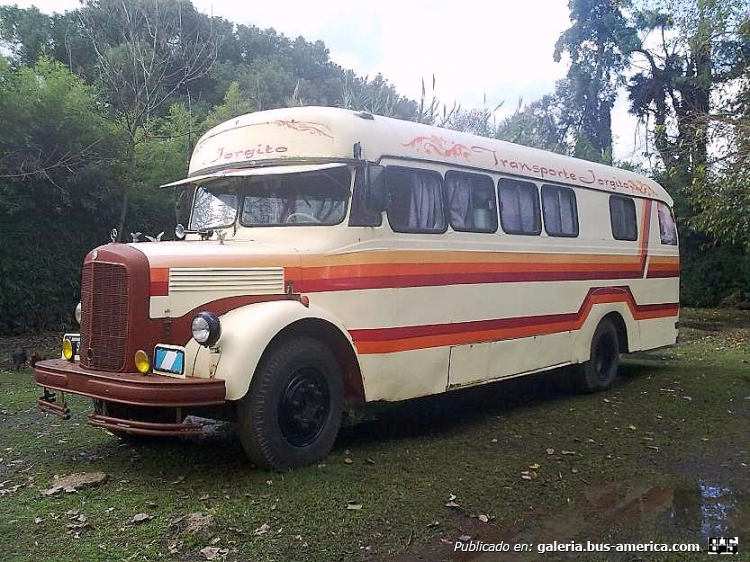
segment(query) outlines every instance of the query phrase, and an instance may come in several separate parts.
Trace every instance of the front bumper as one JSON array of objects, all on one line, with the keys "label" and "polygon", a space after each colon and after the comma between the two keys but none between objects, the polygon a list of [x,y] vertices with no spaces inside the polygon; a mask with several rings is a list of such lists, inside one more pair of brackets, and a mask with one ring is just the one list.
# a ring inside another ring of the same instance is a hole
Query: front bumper
[{"label": "front bumper", "polygon": [[[138,373],[116,373],[84,369],[79,364],[60,359],[37,362],[34,369],[35,382],[44,389],[44,395],[36,401],[41,409],[65,419],[69,418],[69,411],[63,393],[72,393],[107,402],[114,402],[128,406],[162,409],[174,409],[175,421],[153,423],[140,420],[112,417],[96,413],[89,415],[88,424],[127,433],[154,435],[172,435],[199,432],[199,427],[182,423],[182,408],[220,405],[225,403],[226,390],[224,381],[216,379],[194,378],[177,379],[158,375],[145,375]],[[55,390],[63,394],[61,404],[56,401]]]},{"label": "front bumper", "polygon": [[34,371],[35,381],[39,386],[63,392],[68,392],[106,401],[112,401],[130,405],[152,407],[187,407],[216,405],[225,403],[225,384],[223,380],[216,379],[194,378],[177,379],[158,375],[145,375],[138,373],[116,373],[84,369],[77,364],[61,359],[43,361],[36,363]]}]

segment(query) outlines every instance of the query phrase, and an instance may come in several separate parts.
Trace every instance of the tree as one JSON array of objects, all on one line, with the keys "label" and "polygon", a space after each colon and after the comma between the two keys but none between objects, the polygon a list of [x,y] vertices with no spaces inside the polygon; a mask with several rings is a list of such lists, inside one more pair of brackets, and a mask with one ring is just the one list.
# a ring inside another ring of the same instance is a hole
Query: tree
[{"label": "tree", "polygon": [[118,232],[123,233],[129,206],[131,171],[135,168],[136,147],[151,136],[151,123],[180,92],[187,91],[192,83],[207,75],[216,59],[219,42],[210,19],[196,12],[191,4],[175,0],[88,0],[79,15],[97,58],[98,80],[110,106],[113,119],[127,134],[128,143],[124,157],[122,196]]},{"label": "tree", "polygon": [[654,145],[664,165],[664,182],[672,185],[681,205],[681,216],[690,218],[691,226],[729,243],[749,241],[742,230],[748,211],[743,180],[750,172],[747,168],[748,129],[745,125],[748,69],[749,38],[742,27],[747,17],[746,6],[739,1],[693,0],[664,0],[652,3],[635,15],[639,28],[656,36],[652,48],[646,48],[646,42],[633,51],[644,67],[631,78],[629,85],[632,112],[650,125]]},{"label": "tree", "polygon": [[618,87],[622,84],[621,73],[628,63],[628,56],[637,41],[637,33],[628,23],[624,11],[630,7],[630,0],[569,0],[572,26],[561,35],[555,46],[554,57],[558,63],[566,52],[570,57],[571,61],[567,77],[571,86],[573,107],[578,109],[578,121],[576,125],[576,156],[585,157],[589,159],[610,162],[612,149],[611,111],[615,101]]}]

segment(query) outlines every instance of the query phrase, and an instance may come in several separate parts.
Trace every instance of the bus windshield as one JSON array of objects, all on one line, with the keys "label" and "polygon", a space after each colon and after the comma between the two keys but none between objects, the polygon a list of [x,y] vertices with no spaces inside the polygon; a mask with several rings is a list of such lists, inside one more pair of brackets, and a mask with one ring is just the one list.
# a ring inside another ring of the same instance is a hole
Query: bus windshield
[{"label": "bus windshield", "polygon": [[344,219],[352,174],[346,166],[305,173],[243,176],[216,178],[201,185],[196,191],[190,224],[190,230],[196,230],[231,226],[237,220],[238,210],[241,225],[248,226],[322,225],[336,225]]}]

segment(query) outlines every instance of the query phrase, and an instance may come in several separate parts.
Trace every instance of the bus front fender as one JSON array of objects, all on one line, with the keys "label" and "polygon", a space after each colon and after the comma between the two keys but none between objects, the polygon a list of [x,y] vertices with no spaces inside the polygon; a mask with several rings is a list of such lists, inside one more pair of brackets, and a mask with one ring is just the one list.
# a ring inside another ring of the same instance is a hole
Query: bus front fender
[{"label": "bus front fender", "polygon": [[[247,393],[254,373],[265,351],[274,338],[291,325],[304,320],[316,320],[325,322],[331,325],[338,331],[354,352],[354,346],[347,330],[339,320],[325,310],[313,305],[307,306],[296,300],[280,300],[253,304],[235,309],[221,316],[221,336],[213,348],[199,347],[194,354],[195,359],[194,376],[209,376],[226,381],[226,400],[239,400]],[[198,346],[193,339],[188,346]]]}]

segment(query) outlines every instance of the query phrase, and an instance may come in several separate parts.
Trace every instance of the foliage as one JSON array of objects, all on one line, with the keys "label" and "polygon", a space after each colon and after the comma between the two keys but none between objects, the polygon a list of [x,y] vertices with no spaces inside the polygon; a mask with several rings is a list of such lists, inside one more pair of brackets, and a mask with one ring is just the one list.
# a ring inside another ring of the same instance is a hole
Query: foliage
[{"label": "foliage", "polygon": [[554,54],[555,60],[560,61],[563,54],[567,53],[570,57],[568,76],[573,99],[571,106],[577,110],[577,121],[575,125],[576,142],[574,152],[576,156],[597,161],[611,162],[612,139],[611,124],[611,113],[616,97],[618,87],[621,83],[621,72],[627,64],[629,53],[636,39],[634,30],[627,24],[623,11],[629,7],[629,0],[606,1],[598,0],[569,0],[572,26],[561,35],[556,44]]},{"label": "foliage", "polygon": [[611,109],[619,87],[627,87],[632,112],[646,124],[659,163],[649,171],[674,195],[683,248],[683,301],[710,305],[747,291],[746,251],[750,248],[750,165],[750,30],[744,1],[737,0],[570,0],[572,26],[558,40],[554,56],[571,60],[567,78],[558,82],[553,92],[526,103],[520,99],[512,115],[497,121],[497,107],[467,108],[443,104],[437,96],[435,76],[416,102],[400,95],[384,76],[362,77],[331,62],[326,44],[201,14],[186,0],[84,0],[78,9],[48,16],[35,9],[0,5],[0,45],[8,57],[0,59],[0,187],[0,310],[21,311],[0,325],[0,332],[59,326],[68,322],[77,297],[80,261],[88,248],[105,241],[110,228],[118,224],[120,232],[169,233],[177,220],[172,193],[157,186],[185,175],[189,153],[199,134],[227,119],[251,111],[294,105],[333,105],[432,124],[598,161],[611,162]]}]

